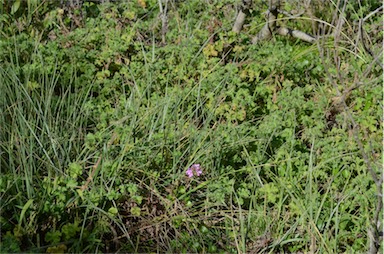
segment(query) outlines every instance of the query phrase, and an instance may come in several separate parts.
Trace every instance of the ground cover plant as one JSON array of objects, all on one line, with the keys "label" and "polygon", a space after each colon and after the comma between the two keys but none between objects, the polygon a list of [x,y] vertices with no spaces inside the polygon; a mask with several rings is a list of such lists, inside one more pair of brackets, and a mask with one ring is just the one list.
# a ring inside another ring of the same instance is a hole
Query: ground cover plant
[{"label": "ground cover plant", "polygon": [[320,38],[312,44],[288,37],[278,37],[252,44],[252,38],[265,24],[262,10],[269,8],[261,1],[255,1],[241,32],[233,32],[232,27],[239,8],[240,1],[160,1],[148,0],[112,2],[80,1],[61,2],[2,0],[0,48],[0,138],[1,252],[190,252],[207,253],[310,252],[315,253],[383,251],[380,245],[382,175],[380,156],[382,152],[382,35],[381,6],[375,1],[310,1],[307,9],[298,1],[286,1],[284,7],[287,12],[305,10],[305,15],[278,20]]}]

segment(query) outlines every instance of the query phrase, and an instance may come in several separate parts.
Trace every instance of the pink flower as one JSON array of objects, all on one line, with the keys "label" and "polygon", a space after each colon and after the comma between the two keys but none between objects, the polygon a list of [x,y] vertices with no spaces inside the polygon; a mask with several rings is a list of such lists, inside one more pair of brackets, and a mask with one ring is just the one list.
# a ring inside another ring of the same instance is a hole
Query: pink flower
[{"label": "pink flower", "polygon": [[186,172],[186,175],[190,178],[192,178],[194,175],[199,176],[202,174],[202,170],[200,166],[200,164],[193,164],[191,167],[190,166]]}]

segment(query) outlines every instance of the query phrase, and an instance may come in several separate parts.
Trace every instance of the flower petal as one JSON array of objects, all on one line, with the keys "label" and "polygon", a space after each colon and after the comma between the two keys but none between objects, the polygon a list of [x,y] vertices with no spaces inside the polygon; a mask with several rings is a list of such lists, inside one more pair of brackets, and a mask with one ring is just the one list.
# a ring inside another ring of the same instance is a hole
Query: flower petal
[{"label": "flower petal", "polygon": [[193,172],[191,168],[188,168],[187,172],[186,170],[186,174],[189,178],[193,177]]}]

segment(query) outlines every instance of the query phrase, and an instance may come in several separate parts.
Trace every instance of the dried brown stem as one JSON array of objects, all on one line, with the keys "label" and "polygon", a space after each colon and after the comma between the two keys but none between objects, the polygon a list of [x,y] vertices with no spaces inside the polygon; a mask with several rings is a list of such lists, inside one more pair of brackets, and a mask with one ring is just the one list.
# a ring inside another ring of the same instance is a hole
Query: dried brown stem
[{"label": "dried brown stem", "polygon": [[89,184],[93,179],[93,177],[101,161],[102,157],[103,156],[100,156],[97,161],[95,165],[92,167],[92,171],[90,175],[89,175],[85,184],[80,187],[80,190],[83,191],[87,189]]},{"label": "dried brown stem", "polygon": [[[83,191],[87,189],[90,182],[92,181],[98,167],[101,161],[102,157],[103,156],[99,156],[99,157],[95,165],[92,166],[92,170],[85,183],[85,184],[79,187],[80,190]],[[107,150],[112,145],[115,140],[116,140],[117,136],[114,132],[113,134],[107,145]]]}]

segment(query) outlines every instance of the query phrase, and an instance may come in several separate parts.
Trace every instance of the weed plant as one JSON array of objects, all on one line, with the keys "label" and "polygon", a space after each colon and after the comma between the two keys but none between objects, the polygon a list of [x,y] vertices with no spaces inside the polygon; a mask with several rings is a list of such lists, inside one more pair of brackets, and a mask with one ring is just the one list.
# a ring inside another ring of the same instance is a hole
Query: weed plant
[{"label": "weed plant", "polygon": [[[239,36],[229,31],[236,12],[234,1],[205,2],[195,1],[169,1],[167,33],[162,32],[158,3],[154,1],[134,1],[99,4],[88,2],[76,7],[44,2],[30,13],[22,6],[1,18],[0,61],[0,138],[1,252],[195,252],[203,253],[312,252],[366,252],[369,247],[368,229],[375,211],[377,191],[350,127],[351,123],[345,113],[335,110],[336,91],[331,81],[338,80],[341,91],[358,84],[348,95],[347,104],[361,130],[358,134],[375,172],[379,175],[382,132],[382,70],[360,44],[351,44],[353,31],[343,30],[345,42],[335,48],[331,41],[321,46],[326,52],[337,53],[339,64],[335,65],[332,58],[322,57],[317,46],[281,38],[259,45],[250,45],[248,35],[255,32],[263,21],[261,17],[254,14],[252,24]],[[347,25],[378,7],[371,2],[361,7],[349,3]],[[374,15],[366,24],[371,40],[383,41],[374,31],[381,23]],[[187,170],[197,169],[199,163],[202,174],[186,175]],[[376,52],[383,49],[372,43],[371,48]]]}]

